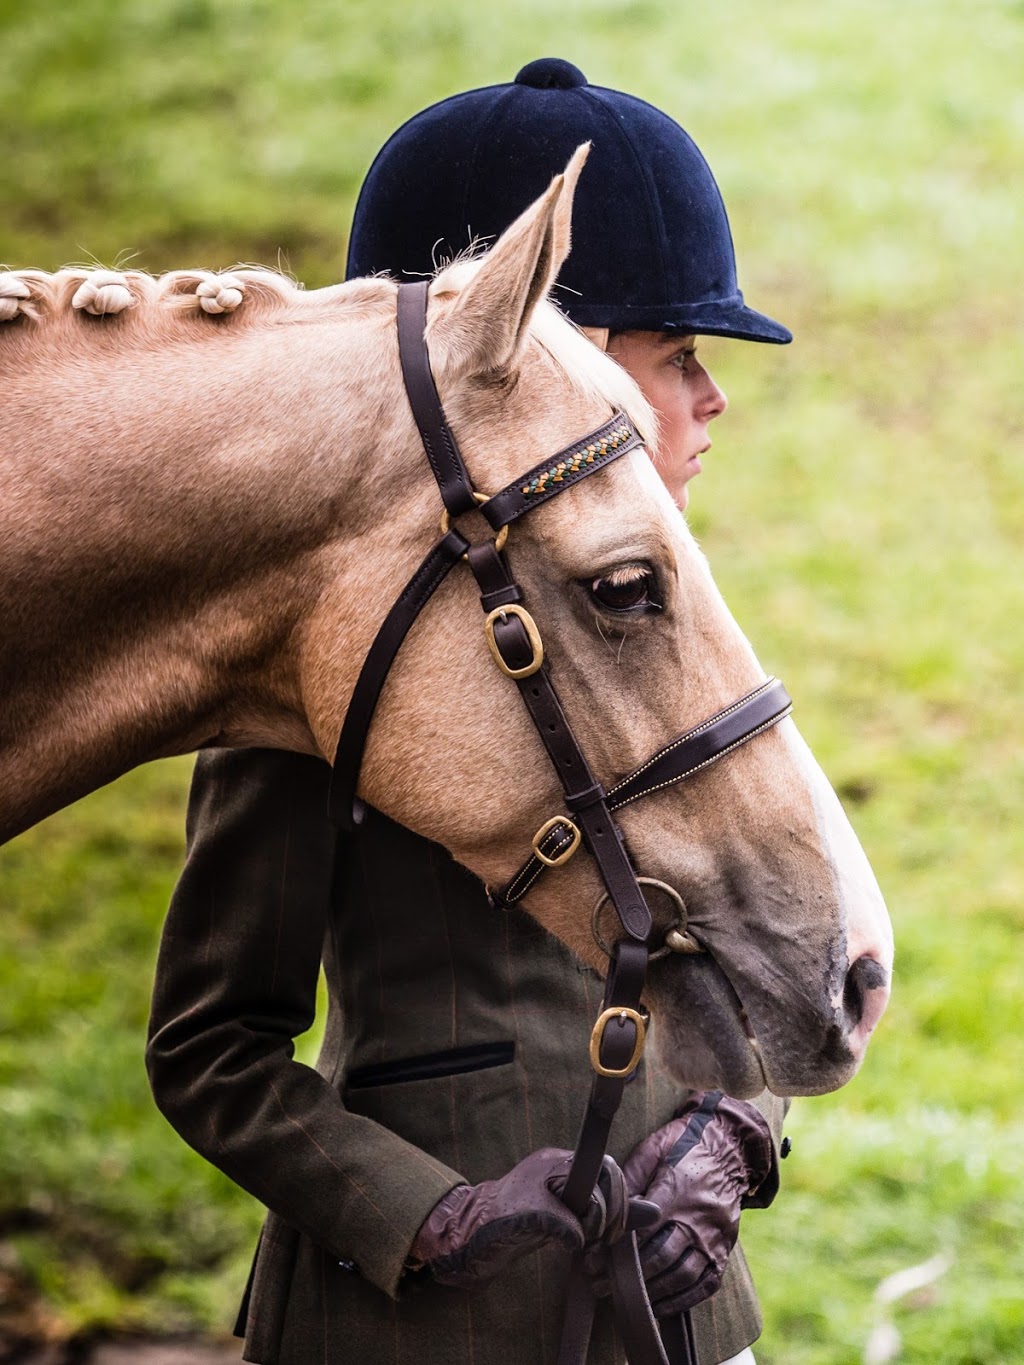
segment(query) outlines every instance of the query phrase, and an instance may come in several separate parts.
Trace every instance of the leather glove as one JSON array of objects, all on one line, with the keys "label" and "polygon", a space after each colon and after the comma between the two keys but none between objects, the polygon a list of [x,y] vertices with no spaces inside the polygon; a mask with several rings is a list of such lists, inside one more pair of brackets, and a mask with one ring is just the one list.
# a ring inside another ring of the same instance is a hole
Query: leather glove
[{"label": "leather glove", "polygon": [[[741,1208],[767,1206],[778,1189],[778,1168],[768,1123],[754,1106],[711,1092],[694,1094],[674,1119],[641,1142],[622,1168],[629,1195],[653,1202],[661,1211],[656,1223],[637,1232],[641,1266],[655,1316],[664,1318],[688,1310],[717,1291],[738,1233]],[[590,1250],[586,1262],[598,1296],[609,1292],[601,1249]]]},{"label": "leather glove", "polygon": [[571,1152],[547,1147],[529,1155],[502,1178],[473,1185],[457,1185],[435,1206],[416,1236],[409,1261],[414,1268],[425,1267],[439,1283],[466,1289],[487,1283],[515,1259],[546,1244],[556,1244],[573,1253],[584,1246],[583,1226],[558,1196],[572,1162]]}]

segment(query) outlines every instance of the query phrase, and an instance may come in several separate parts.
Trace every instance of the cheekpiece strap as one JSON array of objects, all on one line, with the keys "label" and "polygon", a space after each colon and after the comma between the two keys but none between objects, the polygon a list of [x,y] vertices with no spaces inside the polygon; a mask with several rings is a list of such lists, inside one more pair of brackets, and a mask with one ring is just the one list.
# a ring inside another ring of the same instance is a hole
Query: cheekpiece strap
[{"label": "cheekpiece strap", "polygon": [[397,321],[400,361],[407,395],[431,469],[436,479],[444,506],[453,518],[475,507],[472,483],[455,438],[448,424],[433,378],[425,334],[429,280],[398,285]]},{"label": "cheekpiece strap", "polygon": [[494,530],[498,530],[591,474],[605,467],[614,460],[644,444],[644,439],[629,417],[620,411],[601,427],[528,471],[494,495],[478,509]]},{"label": "cheekpiece strap", "polygon": [[[605,803],[605,794],[588,765],[559,700],[557,693],[522,617],[528,613],[498,608],[490,614],[493,647],[507,675],[514,680],[562,785],[565,802],[574,813],[584,840],[596,861],[625,933],[640,944],[645,943],[651,932],[652,918],[619,832]],[[493,596],[499,584],[514,586],[505,560],[490,541],[471,546],[467,557],[484,600]]]}]

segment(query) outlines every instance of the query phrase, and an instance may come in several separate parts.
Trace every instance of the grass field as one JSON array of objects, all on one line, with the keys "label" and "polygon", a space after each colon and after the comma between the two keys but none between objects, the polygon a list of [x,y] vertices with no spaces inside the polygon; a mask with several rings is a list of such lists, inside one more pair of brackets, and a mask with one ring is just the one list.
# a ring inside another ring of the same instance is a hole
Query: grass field
[{"label": "grass field", "polygon": [[[798,341],[788,350],[720,342],[702,348],[732,399],[690,515],[727,597],[765,662],[797,697],[799,723],[845,800],[889,899],[899,948],[893,1003],[860,1076],[840,1094],[795,1105],[783,1194],[770,1212],[748,1216],[746,1239],[767,1314],[758,1360],[770,1365],[856,1365],[872,1322],[872,1292],[883,1276],[946,1251],[954,1260],[945,1276],[892,1310],[912,1365],[1024,1363],[1024,1155],[1021,937],[1024,921],[1020,683],[1024,670],[1024,406],[1018,312],[1024,292],[1020,188],[1024,149],[1024,4],[1002,0],[665,3],[661,0],[520,0],[484,13],[466,0],[284,4],[268,0],[39,0],[30,8],[0,0],[4,150],[0,262],[44,266],[132,254],[144,268],[281,259],[311,286],[337,277],[354,193],[376,147],[401,119],[452,90],[509,78],[524,60],[554,52],[572,58],[597,82],[634,89],[679,117],[706,153],[726,194],[748,300],[792,325]],[[259,1210],[179,1143],[151,1106],[141,1061],[156,934],[181,855],[187,759],[143,769],[14,841],[0,856],[0,1320],[60,1335],[112,1327],[224,1330],[244,1275]]]}]

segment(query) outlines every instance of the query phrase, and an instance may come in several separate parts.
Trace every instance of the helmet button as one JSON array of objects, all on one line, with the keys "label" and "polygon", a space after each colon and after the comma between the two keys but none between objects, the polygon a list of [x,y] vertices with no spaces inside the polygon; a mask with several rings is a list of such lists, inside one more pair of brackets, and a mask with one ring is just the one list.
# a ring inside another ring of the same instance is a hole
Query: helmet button
[{"label": "helmet button", "polygon": [[586,76],[576,66],[565,60],[557,58],[542,58],[529,63],[521,69],[515,78],[515,83],[541,89],[569,89],[587,84]]}]

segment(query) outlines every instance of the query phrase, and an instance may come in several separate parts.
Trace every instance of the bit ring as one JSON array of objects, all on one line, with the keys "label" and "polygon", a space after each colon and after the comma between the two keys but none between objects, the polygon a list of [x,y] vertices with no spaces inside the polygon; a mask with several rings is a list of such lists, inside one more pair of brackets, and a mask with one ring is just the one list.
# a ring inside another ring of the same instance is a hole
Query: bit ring
[{"label": "bit ring", "polygon": [[[677,919],[665,934],[664,945],[649,954],[649,962],[659,960],[673,953],[688,955],[702,954],[705,950],[687,930],[687,909],[682,897],[675,889],[664,882],[653,878],[638,876],[637,881],[642,885],[651,886],[664,892],[676,907]],[[597,901],[592,914],[592,932],[597,946],[610,958],[613,951],[600,931],[600,914],[605,904],[610,898],[610,893],[606,890]]]}]

